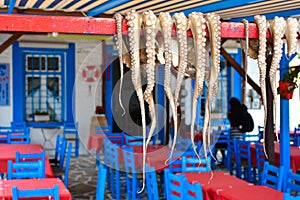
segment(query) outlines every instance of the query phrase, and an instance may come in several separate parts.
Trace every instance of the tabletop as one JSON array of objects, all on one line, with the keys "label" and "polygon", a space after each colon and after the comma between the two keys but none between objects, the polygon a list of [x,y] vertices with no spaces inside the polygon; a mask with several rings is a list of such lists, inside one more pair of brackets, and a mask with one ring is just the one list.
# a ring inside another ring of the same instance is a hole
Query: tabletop
[{"label": "tabletop", "polygon": [[[200,183],[202,187],[203,192],[203,196],[205,200],[238,200],[252,199],[259,200],[259,199],[266,200],[274,200],[278,199],[282,200],[283,196],[283,193],[273,189],[262,186],[256,186],[238,178],[227,173],[221,172],[187,172],[183,173],[187,179],[191,183]],[[268,192],[266,196],[264,192]]]},{"label": "tabletop", "polygon": [[[39,153],[43,151],[43,149],[42,145],[38,144],[0,144],[0,172],[5,173],[7,172],[8,160],[10,160],[15,161],[15,157],[16,151],[20,151],[19,152],[24,154],[27,153]],[[46,177],[50,178],[55,176],[54,175],[54,174],[49,161],[48,157],[47,156],[45,162],[46,170]]]},{"label": "tabletop", "polygon": [[4,180],[0,181],[0,200],[11,200],[12,198],[12,186],[17,186],[18,189],[30,189],[47,188],[51,188],[56,184],[57,184],[59,188],[59,192],[60,200],[71,200],[72,198],[71,194],[62,181],[58,178],[47,178],[43,179],[30,179],[10,180]]},{"label": "tabletop", "polygon": [[101,151],[104,145],[104,140],[106,137],[106,135],[104,134],[90,134],[88,139],[87,148],[88,150],[95,149],[96,151],[97,152]]}]

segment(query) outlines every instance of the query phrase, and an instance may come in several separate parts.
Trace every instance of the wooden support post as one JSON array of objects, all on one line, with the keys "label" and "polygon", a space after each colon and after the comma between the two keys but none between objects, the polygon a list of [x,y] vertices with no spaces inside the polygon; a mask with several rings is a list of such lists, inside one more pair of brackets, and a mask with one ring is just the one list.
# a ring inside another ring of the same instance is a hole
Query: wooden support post
[{"label": "wooden support post", "polygon": [[4,51],[16,41],[24,34],[20,33],[14,33],[13,35],[0,45],[0,54]]}]

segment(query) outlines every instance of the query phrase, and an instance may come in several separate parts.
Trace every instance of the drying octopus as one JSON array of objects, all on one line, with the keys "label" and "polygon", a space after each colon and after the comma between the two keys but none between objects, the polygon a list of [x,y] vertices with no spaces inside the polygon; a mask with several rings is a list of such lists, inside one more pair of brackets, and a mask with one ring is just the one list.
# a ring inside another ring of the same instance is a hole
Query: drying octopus
[{"label": "drying octopus", "polygon": [[175,143],[177,139],[177,134],[178,130],[177,123],[177,113],[175,103],[170,84],[171,75],[172,59],[172,49],[171,51],[172,43],[172,36],[171,38],[172,32],[172,25],[173,27],[172,19],[169,13],[160,12],[159,17],[160,24],[163,40],[163,49],[165,57],[164,76],[164,90],[169,101],[172,112],[174,124],[174,130],[173,147],[171,151],[171,155],[173,151]]},{"label": "drying octopus", "polygon": [[141,81],[141,77],[140,58],[139,52],[140,48],[140,35],[142,20],[139,14],[133,10],[126,13],[127,25],[128,27],[129,45],[130,56],[131,64],[130,68],[132,72],[132,80],[134,88],[137,94],[137,95],[140,105],[142,121],[142,125],[143,145],[143,182],[142,189],[138,192],[142,192],[145,186],[145,171],[146,149],[146,128],[145,109],[143,93]]},{"label": "drying octopus", "polygon": [[286,20],[286,26],[285,35],[287,47],[288,56],[291,57],[292,54],[296,53],[297,45],[297,36],[298,26],[298,22],[296,18],[291,18],[291,17]]},{"label": "drying octopus", "polygon": [[[257,15],[253,17],[258,28],[259,34],[258,43],[259,41],[258,47],[259,45],[258,53],[255,53],[248,55],[253,58],[258,59],[258,64],[260,77],[259,80],[261,90],[263,107],[264,107],[264,127],[266,127],[267,115],[267,107],[266,88],[266,81],[265,83],[267,66],[266,62],[267,42],[266,36],[267,32],[267,24],[265,16]],[[263,134],[263,138],[265,141],[265,128]]]},{"label": "drying octopus", "polygon": [[[273,95],[273,103],[275,112],[274,113],[274,118],[275,124],[276,122],[276,114],[277,100],[276,95],[277,97],[276,80],[276,71],[279,66],[280,61],[282,56],[282,48],[283,42],[282,38],[284,35],[286,26],[286,22],[284,18],[282,17],[278,17],[276,16],[270,23],[270,30],[272,38],[273,44],[273,48],[271,66],[269,72],[269,76],[271,87],[271,88]],[[278,135],[276,135],[277,139],[278,142]]]},{"label": "drying octopus", "polygon": [[201,95],[203,87],[205,73],[206,57],[206,37],[205,39],[206,33],[206,21],[202,13],[194,12],[192,12],[189,16],[189,26],[192,32],[194,41],[195,51],[195,72],[196,70],[195,80],[194,93],[192,103],[192,108],[191,129],[191,139],[193,148],[197,156],[198,155],[199,156],[196,150],[196,147],[194,141],[194,125],[196,116],[197,108],[197,100],[200,95]]},{"label": "drying octopus", "polygon": [[150,129],[146,143],[146,149],[152,137],[156,126],[157,121],[156,117],[155,106],[152,93],[155,81],[155,40],[157,31],[156,28],[157,18],[154,14],[153,11],[148,11],[143,13],[143,19],[145,32],[146,44],[146,54],[147,60],[145,66],[147,78],[147,85],[146,89],[144,93],[144,98],[147,103],[148,103],[149,107],[149,109],[152,121]]},{"label": "drying octopus", "polygon": [[203,143],[204,155],[207,161],[207,149],[210,145],[210,139],[209,135],[207,138],[207,133],[210,126],[211,112],[211,105],[216,94],[217,90],[218,80],[218,76],[220,69],[220,58],[221,36],[221,27],[220,16],[214,13],[208,13],[206,17],[208,30],[209,32],[209,38],[211,50],[211,64],[209,80],[208,85],[207,96],[205,106],[205,112],[203,128]]}]

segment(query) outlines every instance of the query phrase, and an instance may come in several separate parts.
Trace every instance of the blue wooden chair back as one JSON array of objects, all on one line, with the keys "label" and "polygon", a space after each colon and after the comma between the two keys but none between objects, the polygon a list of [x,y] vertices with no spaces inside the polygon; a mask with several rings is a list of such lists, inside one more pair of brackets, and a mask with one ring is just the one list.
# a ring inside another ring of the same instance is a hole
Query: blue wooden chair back
[{"label": "blue wooden chair back", "polygon": [[[67,140],[63,137],[62,137],[59,135],[57,135],[56,142],[55,154],[53,162],[56,166],[58,165],[60,170],[63,169],[67,146]],[[52,160],[51,161],[52,163]]]},{"label": "blue wooden chair back", "polygon": [[[248,182],[252,182],[252,167],[251,158],[250,143],[249,141],[245,141],[237,140],[236,142],[237,145],[235,156],[236,154],[235,161],[236,159],[237,177],[242,178],[248,181]],[[244,172],[244,177],[242,177],[242,174],[243,170],[248,170]]]},{"label": "blue wooden chair back", "polygon": [[124,146],[122,147],[123,151],[124,157],[125,168],[126,172],[132,174],[130,173],[134,174],[136,173],[135,160],[134,155],[134,151],[132,147],[128,147]]},{"label": "blue wooden chair back", "polygon": [[79,151],[80,143],[78,129],[78,122],[65,122],[63,128],[63,137],[70,142],[72,142],[74,144],[73,148],[73,152],[76,157],[80,156],[79,155]]},{"label": "blue wooden chair back", "polygon": [[257,178],[257,179],[255,183],[261,184],[263,168],[264,167],[264,163],[266,160],[266,158],[263,145],[264,144],[258,143],[255,144],[256,161]]},{"label": "blue wooden chair back", "polygon": [[21,162],[13,163],[10,159],[8,162],[8,166],[7,179],[9,180],[14,179],[18,179],[37,178],[44,178],[43,165],[41,160],[40,160],[33,162]]},{"label": "blue wooden chair back", "polygon": [[211,161],[211,157],[209,155],[208,158],[208,163],[205,158],[194,158],[183,156],[182,159],[182,172],[207,172],[211,171],[210,166]]},{"label": "blue wooden chair back", "polygon": [[46,155],[45,151],[40,152],[42,153],[34,153],[22,154],[18,152],[16,152],[16,162],[34,162],[38,160],[41,160],[42,162],[43,174],[43,178],[45,178],[46,177],[45,172],[45,163]]},{"label": "blue wooden chair back", "polygon": [[96,190],[96,200],[104,200],[105,198],[105,187],[107,174],[107,170],[105,169],[103,165],[100,164],[98,167],[98,174]]},{"label": "blue wooden chair back", "polygon": [[238,157],[237,152],[237,139],[235,138],[231,138],[228,140],[227,147],[227,153],[226,166],[232,176],[233,174],[233,172],[236,171],[236,172],[238,171],[237,167],[236,158]]},{"label": "blue wooden chair back", "polygon": [[58,185],[54,185],[54,187],[52,188],[45,188],[37,189],[39,188],[28,190],[21,190],[19,189],[15,186],[12,187],[12,200],[17,200],[27,198],[32,199],[30,198],[43,197],[46,199],[50,199],[51,196],[53,200],[58,200],[60,199],[59,194],[59,189]]},{"label": "blue wooden chair back", "polygon": [[299,147],[300,145],[300,128],[299,127],[295,127],[294,132],[293,138],[294,140],[294,145]]},{"label": "blue wooden chair back", "polygon": [[110,140],[110,142],[119,146],[121,146],[125,144],[125,136],[124,132],[105,132],[106,137]]},{"label": "blue wooden chair back", "polygon": [[142,146],[143,144],[143,136],[133,136],[125,134],[125,144],[129,146]]},{"label": "blue wooden chair back", "polygon": [[9,144],[10,142],[11,127],[2,127],[4,126],[0,127],[0,144]]},{"label": "blue wooden chair back", "polygon": [[262,185],[268,186],[269,187],[280,191],[282,190],[283,178],[283,167],[278,167],[271,165],[267,162],[265,162],[264,165],[264,170],[262,174]]},{"label": "blue wooden chair back", "polygon": [[70,164],[72,151],[72,143],[68,143],[68,146],[67,153],[65,166],[64,175],[63,181],[65,186],[68,187],[69,173]]},{"label": "blue wooden chair back", "polygon": [[172,173],[167,169],[164,170],[165,179],[165,183],[167,198],[169,200],[184,200],[186,199],[185,196],[184,188],[185,178],[183,174],[181,174],[177,175]]},{"label": "blue wooden chair back", "polygon": [[148,167],[148,165],[146,165],[146,184],[147,190],[148,200],[159,200],[159,194],[158,190],[157,179],[156,172],[154,167]]},{"label": "blue wooden chair back", "polygon": [[287,177],[285,178],[286,182],[287,183],[282,185],[284,185],[284,187],[283,191],[291,194],[299,194],[300,192],[300,175],[294,173],[290,170],[287,174]]},{"label": "blue wooden chair back", "polygon": [[184,187],[185,195],[184,195],[186,200],[201,200],[203,199],[202,188],[200,184],[201,183],[191,184],[185,179],[184,183]]},{"label": "blue wooden chair back", "polygon": [[29,144],[30,142],[30,135],[25,123],[15,124],[17,123],[11,123],[11,127],[10,142],[12,144]]},{"label": "blue wooden chair back", "polygon": [[227,144],[228,141],[230,137],[230,131],[229,129],[227,130],[213,130],[212,133],[212,144]]},{"label": "blue wooden chair back", "polygon": [[169,159],[169,169],[171,173],[183,172],[182,171],[182,157],[185,156],[195,158],[196,156],[193,150],[189,150],[191,151],[174,151],[172,155]]},{"label": "blue wooden chair back", "polygon": [[283,200],[300,200],[300,196],[293,196],[289,193],[284,193],[284,197]]},{"label": "blue wooden chair back", "polygon": [[99,125],[95,126],[94,130],[95,132],[95,134],[102,134],[108,132],[112,132],[112,130],[111,126],[97,126]]}]

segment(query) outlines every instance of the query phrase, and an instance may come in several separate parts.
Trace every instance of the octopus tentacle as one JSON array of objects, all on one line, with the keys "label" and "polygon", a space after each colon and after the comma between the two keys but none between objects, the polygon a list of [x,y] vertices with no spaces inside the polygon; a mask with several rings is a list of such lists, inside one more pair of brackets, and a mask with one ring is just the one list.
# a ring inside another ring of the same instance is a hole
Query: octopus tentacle
[{"label": "octopus tentacle", "polygon": [[[253,17],[258,28],[259,34],[259,43],[258,58],[257,56],[260,76],[259,81],[260,84],[262,101],[264,109],[264,127],[266,127],[267,115],[267,106],[266,87],[266,81],[265,83],[267,66],[266,62],[267,42],[266,36],[267,32],[267,26],[266,17],[262,15],[257,15]],[[263,132],[263,138],[265,142],[265,128]],[[265,149],[265,144],[264,146],[264,151]]]},{"label": "octopus tentacle", "polygon": [[[175,23],[177,34],[179,50],[179,57],[178,72],[176,82],[176,87],[174,97],[175,106],[177,105],[178,101],[179,94],[181,86],[185,73],[185,72],[187,65],[187,34],[186,34],[188,26],[188,21],[186,17],[183,12],[179,13],[175,13],[173,17]],[[172,153],[175,148],[177,138],[177,134],[176,133],[176,138],[174,133],[174,135],[173,145],[172,143],[170,158],[172,155]],[[174,116],[177,116],[177,109],[174,110],[176,110],[176,115]],[[173,125],[177,127],[177,124]]]},{"label": "octopus tentacle", "polygon": [[159,16],[160,24],[162,30],[163,40],[163,45],[165,57],[164,84],[164,90],[169,101],[171,107],[174,123],[174,132],[173,145],[171,151],[171,157],[174,150],[177,138],[178,133],[177,120],[177,113],[175,103],[170,84],[171,75],[172,59],[172,53],[171,49],[172,45],[172,40],[171,36],[172,32],[172,28],[173,22],[172,24],[172,19],[169,13],[167,13],[161,12]]},{"label": "octopus tentacle", "polygon": [[[283,42],[282,38],[284,34],[286,25],[286,20],[282,17],[277,17],[277,16],[271,21],[270,25],[271,27],[271,31],[273,42],[273,48],[271,65],[269,73],[269,77],[271,86],[271,88],[273,95],[273,103],[275,112],[274,113],[274,120],[276,124],[276,116],[277,100],[276,95],[277,97],[276,80],[276,71],[279,66],[280,61],[282,56],[282,50]],[[277,139],[278,142],[278,135],[276,135]]]},{"label": "octopus tentacle", "polygon": [[297,36],[298,26],[298,22],[296,18],[291,18],[291,17],[286,20],[286,25],[287,27],[285,31],[285,35],[286,39],[287,47],[288,56],[290,57],[292,54],[296,53],[297,43]]},{"label": "octopus tentacle", "polygon": [[206,43],[206,21],[202,13],[192,12],[189,16],[189,25],[192,32],[194,38],[195,54],[196,62],[195,66],[196,72],[194,91],[194,93],[192,103],[192,108],[191,129],[191,139],[193,148],[195,153],[199,156],[196,150],[196,147],[194,141],[194,126],[196,115],[197,100],[201,94],[202,92],[204,80],[205,71],[206,57],[206,51],[205,47]]},{"label": "octopus tentacle", "polygon": [[157,18],[154,14],[153,11],[147,11],[143,13],[143,17],[145,33],[146,41],[146,51],[147,59],[145,67],[147,75],[147,85],[146,89],[144,93],[144,98],[147,103],[148,103],[149,107],[149,109],[152,121],[150,129],[146,143],[146,149],[151,139],[151,138],[154,132],[157,122],[155,108],[155,106],[152,93],[155,81],[155,39],[157,31],[155,30],[156,28],[156,24]]},{"label": "octopus tentacle", "polygon": [[133,10],[127,13],[126,16],[128,28],[128,32],[130,48],[129,47],[131,57],[131,61],[132,81],[139,100],[141,112],[142,121],[143,143],[143,180],[142,189],[137,192],[141,192],[144,190],[145,186],[145,172],[146,150],[146,129],[145,108],[141,81],[140,68],[140,57],[139,53],[140,45],[140,32],[141,28],[142,20],[138,13]]},{"label": "octopus tentacle", "polygon": [[[221,27],[220,16],[214,13],[208,13],[206,17],[208,30],[209,32],[209,37],[211,48],[211,67],[208,86],[207,99],[206,97],[205,112],[203,130],[203,141],[204,155],[207,161],[207,146],[209,147],[210,146],[210,136],[207,136],[208,128],[210,127],[211,109],[211,105],[215,96],[216,96],[218,81],[218,77],[220,69],[220,58],[221,36]],[[211,153],[211,149],[209,148],[210,154]],[[207,139],[207,144],[206,142]]]},{"label": "octopus tentacle", "polygon": [[114,17],[116,21],[117,30],[117,34],[115,37],[116,41],[116,45],[119,53],[120,67],[120,72],[121,76],[120,78],[120,82],[119,97],[118,95],[120,105],[123,111],[122,117],[123,116],[124,116],[126,112],[122,103],[122,99],[121,98],[122,94],[123,78],[123,72],[124,74],[123,65],[123,50],[122,46],[123,42],[122,35],[122,25],[123,17],[121,14],[117,13],[114,16]]},{"label": "octopus tentacle", "polygon": [[246,104],[247,92],[246,93],[247,83],[247,75],[248,63],[247,58],[249,47],[249,24],[248,20],[244,19],[242,21],[243,25],[244,23],[245,37],[245,43],[244,54],[244,58],[243,62],[244,66],[245,75],[243,79],[243,88],[242,92],[243,100],[243,104]]}]

